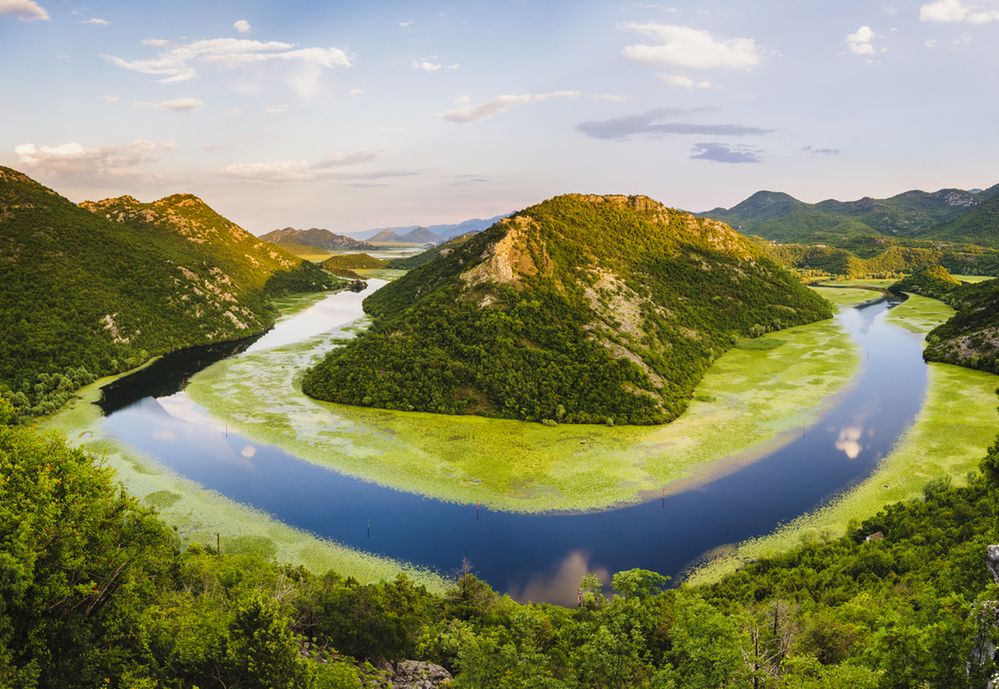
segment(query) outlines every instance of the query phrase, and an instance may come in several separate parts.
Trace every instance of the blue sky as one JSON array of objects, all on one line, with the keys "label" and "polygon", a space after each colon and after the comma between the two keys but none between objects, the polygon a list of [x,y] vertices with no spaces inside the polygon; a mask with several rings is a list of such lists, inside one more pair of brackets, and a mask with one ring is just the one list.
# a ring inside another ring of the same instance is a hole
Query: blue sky
[{"label": "blue sky", "polygon": [[697,210],[731,205],[759,189],[783,190],[807,201],[889,195],[912,188],[977,187],[999,183],[999,0],[681,2],[518,0],[482,2],[184,2],[0,0],[0,163],[23,170],[76,201],[127,193],[146,201],[174,192],[193,192],[256,234],[281,226],[321,226],[344,232],[377,226],[446,222],[516,210],[560,192],[645,193],[673,206]]}]

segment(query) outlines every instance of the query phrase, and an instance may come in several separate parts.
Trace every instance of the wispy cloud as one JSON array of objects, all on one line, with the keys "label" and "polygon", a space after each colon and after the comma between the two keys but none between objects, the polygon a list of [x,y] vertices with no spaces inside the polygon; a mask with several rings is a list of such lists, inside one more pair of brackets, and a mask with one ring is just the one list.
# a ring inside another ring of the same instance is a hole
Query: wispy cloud
[{"label": "wispy cloud", "polygon": [[11,15],[22,21],[42,21],[49,20],[49,16],[46,10],[34,0],[0,0],[0,15]]},{"label": "wispy cloud", "polygon": [[264,182],[279,182],[310,181],[327,178],[369,179],[374,174],[376,178],[386,176],[399,176],[390,172],[343,172],[342,168],[374,160],[378,156],[370,151],[356,151],[349,153],[331,156],[316,161],[298,160],[287,160],[234,164],[226,167],[223,171],[225,175],[242,179]]},{"label": "wispy cloud", "polygon": [[110,21],[102,18],[91,17],[81,21],[81,24],[95,26],[104,27],[112,25]]},{"label": "wispy cloud", "polygon": [[805,145],[807,146],[802,147],[802,151],[815,154],[824,155],[837,155],[840,153],[840,149],[836,148],[816,148],[809,145]]},{"label": "wispy cloud", "polygon": [[406,19],[408,20],[403,20],[398,22],[398,27],[406,31],[412,30],[414,24],[414,20],[410,19]]},{"label": "wispy cloud", "polygon": [[624,23],[620,28],[655,40],[655,44],[637,44],[626,46],[621,55],[629,60],[645,64],[666,65],[695,69],[732,68],[746,71],[756,67],[761,61],[760,50],[752,38],[717,38],[709,32],[679,25],[655,23]]},{"label": "wispy cloud", "polygon": [[692,149],[690,158],[700,160],[723,163],[761,163],[759,156],[760,150],[753,147],[720,143],[697,143]]},{"label": "wispy cloud", "polygon": [[161,101],[157,103],[142,101],[135,103],[133,107],[144,108],[157,108],[170,111],[179,112],[190,111],[200,108],[205,104],[201,101],[194,98],[180,98]]},{"label": "wispy cloud", "polygon": [[924,22],[986,24],[999,20],[999,4],[992,0],[937,0],[920,6],[920,20]]},{"label": "wispy cloud", "polygon": [[686,75],[676,74],[662,73],[657,75],[658,78],[671,86],[690,90],[695,89],[709,89],[713,87],[712,81],[705,79],[696,79]]},{"label": "wispy cloud", "polygon": [[245,19],[239,19],[233,23],[233,27],[237,32],[241,34],[245,34],[250,32],[252,28],[250,22]]},{"label": "wispy cloud", "polygon": [[293,66],[289,82],[293,89],[304,97],[312,96],[325,69],[350,67],[354,63],[345,51],[336,47],[324,48],[318,47],[300,48],[285,42],[227,38],[217,38],[176,45],[172,44],[162,45],[157,40],[156,47],[168,47],[153,58],[130,60],[111,55],[103,56],[115,65],[127,70],[158,77],[160,83],[178,83],[196,78],[203,66],[214,66],[232,70],[244,70],[267,63],[283,63]]},{"label": "wispy cloud", "polygon": [[120,101],[120,97],[115,95],[104,95],[99,97],[101,101],[107,104],[116,104]]},{"label": "wispy cloud", "polygon": [[745,136],[768,134],[770,130],[755,127],[729,123],[713,124],[673,121],[678,117],[708,111],[704,109],[687,110],[661,108],[647,111],[643,113],[604,120],[583,122],[577,126],[577,130],[592,138],[608,140],[622,140],[660,137],[678,135]]},{"label": "wispy cloud", "polygon": [[428,72],[436,72],[443,69],[452,70],[456,70],[461,66],[457,63],[445,65],[437,62],[437,56],[429,56],[431,57],[413,58],[410,63],[412,68],[418,70]]},{"label": "wispy cloud", "polygon": [[515,94],[504,94],[484,103],[477,105],[465,105],[445,112],[442,117],[450,121],[464,124],[495,115],[523,105],[555,99],[579,98],[582,94],[580,91],[570,90],[541,93]]}]

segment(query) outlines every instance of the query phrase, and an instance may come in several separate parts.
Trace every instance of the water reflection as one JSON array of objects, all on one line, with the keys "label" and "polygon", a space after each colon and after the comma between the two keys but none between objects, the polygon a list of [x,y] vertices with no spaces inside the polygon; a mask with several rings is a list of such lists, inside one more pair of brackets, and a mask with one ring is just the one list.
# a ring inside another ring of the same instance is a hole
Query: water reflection
[{"label": "water reflection", "polygon": [[573,603],[581,572],[597,569],[612,572],[639,567],[675,576],[705,551],[769,532],[778,525],[808,511],[869,475],[917,414],[925,394],[926,372],[919,338],[883,321],[889,304],[883,302],[845,313],[840,320],[864,353],[857,381],[816,424],[786,445],[711,482],[649,502],[597,512],[570,514],[514,514],[448,503],[365,482],[301,460],[279,448],[252,442],[229,431],[181,392],[157,399],[149,397],[113,413],[103,421],[108,433],[154,457],[174,471],[228,497],[262,510],[289,524],[354,547],[448,572],[470,559],[474,571],[496,587],[522,598]]}]

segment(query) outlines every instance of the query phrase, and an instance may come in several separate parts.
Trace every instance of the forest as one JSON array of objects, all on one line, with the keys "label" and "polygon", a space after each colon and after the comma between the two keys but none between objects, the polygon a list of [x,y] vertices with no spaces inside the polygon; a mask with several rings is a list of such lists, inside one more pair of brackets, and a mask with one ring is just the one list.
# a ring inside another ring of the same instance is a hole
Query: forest
[{"label": "forest", "polygon": [[28,427],[8,425],[13,409],[0,401],[0,629],[0,686],[22,689],[113,687],[337,688],[386,687],[401,659],[429,661],[453,674],[456,689],[543,687],[555,689],[675,689],[843,687],[899,689],[927,686],[958,689],[982,687],[995,670],[992,654],[999,632],[994,612],[999,591],[986,565],[986,547],[998,539],[999,441],[992,447],[978,471],[959,487],[942,478],[927,485],[922,499],[888,506],[841,538],[807,543],[779,557],[758,561],[713,583],[693,588],[640,569],[616,573],[609,582],[589,574],[581,580],[577,608],[515,602],[476,578],[470,562],[442,595],[429,592],[404,577],[374,585],[277,562],[221,540],[221,549],[182,545],[179,535],[159,521],[154,510],[125,494],[99,459]]}]

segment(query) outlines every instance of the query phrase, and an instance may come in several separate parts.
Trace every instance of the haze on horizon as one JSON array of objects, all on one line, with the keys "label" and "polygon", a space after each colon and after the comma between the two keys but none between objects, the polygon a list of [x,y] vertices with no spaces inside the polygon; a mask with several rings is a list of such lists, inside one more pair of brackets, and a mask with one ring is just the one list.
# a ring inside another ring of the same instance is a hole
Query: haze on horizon
[{"label": "haze on horizon", "polygon": [[182,191],[196,194],[256,234],[287,225],[349,231],[379,226],[441,223],[495,215],[565,192],[645,193],[670,205],[696,210],[733,205],[758,189],[783,190],[807,201],[893,195],[911,188],[982,187],[999,182],[996,165],[999,52],[999,0],[952,0],[818,3],[766,0],[759,2],[594,2],[523,0],[419,3],[221,2],[132,3],[121,1],[0,0],[0,86],[0,163],[22,170],[74,200],[129,194],[147,200]]}]

